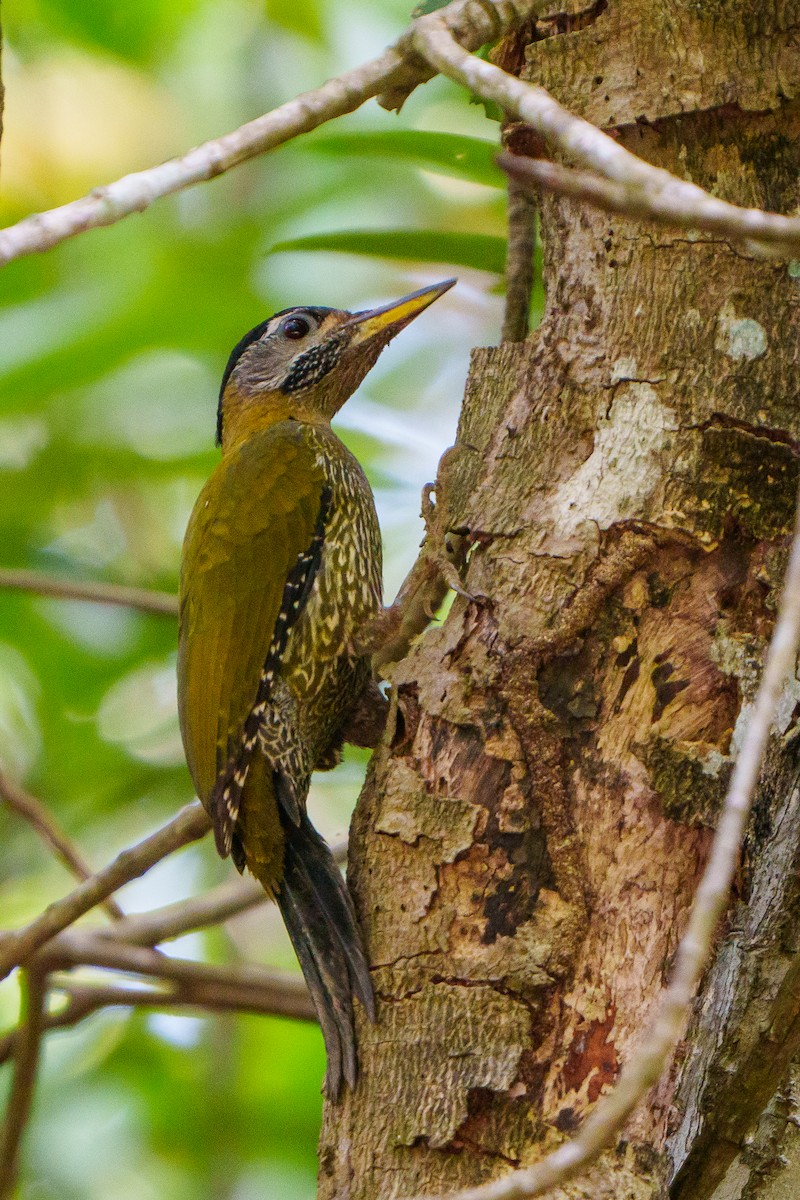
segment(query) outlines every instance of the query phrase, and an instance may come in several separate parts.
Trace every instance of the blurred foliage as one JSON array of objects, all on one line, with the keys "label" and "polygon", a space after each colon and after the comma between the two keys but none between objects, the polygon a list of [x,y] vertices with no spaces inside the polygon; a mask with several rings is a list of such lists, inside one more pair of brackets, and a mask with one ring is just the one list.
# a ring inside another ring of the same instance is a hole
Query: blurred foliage
[{"label": "blurred foliage", "polygon": [[[438,79],[412,95],[398,119],[372,106],[307,138],[124,222],[6,267],[0,299],[0,538],[2,564],[175,590],[184,525],[195,496],[216,461],[213,438],[217,386],[228,351],[246,329],[292,302],[366,307],[459,271],[460,284],[395,343],[342,414],[338,430],[364,463],[376,490],[387,551],[387,591],[396,588],[420,541],[419,493],[454,434],[470,346],[497,340],[504,230],[504,198],[492,159],[498,130],[451,85]],[[408,7],[400,0],[141,0],[135,7],[92,0],[22,0],[4,9],[6,129],[2,150],[4,224],[211,138],[376,53],[407,23]],[[20,1194],[37,1200],[297,1198],[313,1196],[323,1054],[317,1028],[257,1017],[206,1019],[113,1011],[48,1040]],[[192,797],[175,715],[174,622],[112,608],[0,593],[0,763],[44,799],[95,865],[152,829]],[[6,924],[24,923],[71,884],[28,829],[1,811],[0,901]],[[266,905],[218,930],[182,940],[175,952],[215,960],[247,958],[289,966],[294,960],[274,909]],[[188,849],[121,892],[122,906],[133,911],[183,897],[230,876],[209,844]],[[313,784],[312,807],[324,833],[343,831],[359,787],[365,756],[353,752],[343,767]],[[0,987],[2,1024],[14,1022],[17,998],[13,979]]]},{"label": "blurred foliage", "polygon": [[506,243],[504,238],[490,235],[461,232],[451,234],[441,230],[353,230],[307,235],[275,243],[271,249],[272,253],[291,250],[329,250],[399,259],[414,262],[447,262],[452,265],[491,270],[499,274],[504,268]]}]

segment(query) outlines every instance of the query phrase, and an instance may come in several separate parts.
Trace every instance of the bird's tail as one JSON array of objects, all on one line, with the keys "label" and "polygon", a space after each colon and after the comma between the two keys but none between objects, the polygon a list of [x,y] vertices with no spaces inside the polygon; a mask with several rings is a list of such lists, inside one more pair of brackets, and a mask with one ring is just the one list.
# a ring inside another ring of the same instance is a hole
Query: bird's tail
[{"label": "bird's tail", "polygon": [[368,966],[351,898],[344,879],[327,845],[303,812],[299,826],[281,811],[285,848],[283,878],[276,898],[316,1008],[323,1034],[327,1056],[327,1069],[323,1091],[328,1099],[336,1102],[344,1080],[352,1087],[356,1082],[357,1066],[353,997],[357,995],[371,1021],[375,1020],[375,1006]]}]

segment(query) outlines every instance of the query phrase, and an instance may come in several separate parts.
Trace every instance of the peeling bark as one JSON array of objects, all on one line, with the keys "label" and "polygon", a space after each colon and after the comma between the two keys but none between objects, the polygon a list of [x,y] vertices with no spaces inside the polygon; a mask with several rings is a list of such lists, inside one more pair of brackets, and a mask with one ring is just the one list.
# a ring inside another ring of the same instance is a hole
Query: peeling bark
[{"label": "peeling bark", "polygon": [[[379,1007],[378,1024],[360,1029],[362,1077],[355,1094],[326,1109],[321,1147],[321,1197],[362,1200],[453,1190],[536,1160],[575,1129],[635,1047],[663,984],[700,873],[772,625],[800,474],[797,366],[800,296],[794,267],[752,258],[716,239],[675,236],[549,198],[541,204],[547,307],[543,325],[527,341],[474,352],[455,449],[447,458],[446,522],[470,547],[465,596],[394,672],[398,717],[373,764],[352,827],[350,878],[367,934]],[[799,684],[787,690],[733,904],[691,1028],[671,1070],[591,1178],[562,1188],[560,1197],[648,1198],[673,1194],[683,1200],[781,1196],[778,1180],[800,1174],[790,1059],[800,1048],[798,853],[800,829]],[[614,1],[568,6],[498,52],[574,110],[616,133],[636,153],[737,203],[793,211],[800,165],[800,3]],[[527,131],[515,128],[510,144],[524,150]]]}]

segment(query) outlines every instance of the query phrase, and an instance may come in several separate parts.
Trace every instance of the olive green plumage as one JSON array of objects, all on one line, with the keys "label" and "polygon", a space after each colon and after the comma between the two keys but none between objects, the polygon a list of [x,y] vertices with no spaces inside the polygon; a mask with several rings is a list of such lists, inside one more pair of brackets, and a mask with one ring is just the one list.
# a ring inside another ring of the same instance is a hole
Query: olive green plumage
[{"label": "olive green plumage", "polygon": [[372,494],[362,468],[329,427],[331,418],[359,383],[390,339],[450,285],[450,281],[381,310],[359,314],[319,308],[292,309],[251,330],[233,351],[222,382],[218,427],[223,457],[197,500],[187,531],[182,556],[178,676],[180,720],[187,760],[198,795],[211,816],[218,850],[255,875],[279,904],[318,1011],[327,1049],[326,1095],[337,1098],[343,1079],[353,1086],[356,1072],[353,996],[357,995],[371,1019],[375,1012],[368,969],[349,892],[326,844],[314,830],[304,810],[312,771],[337,762],[347,722],[370,680],[369,660],[352,649],[358,632],[381,605],[381,540]]}]

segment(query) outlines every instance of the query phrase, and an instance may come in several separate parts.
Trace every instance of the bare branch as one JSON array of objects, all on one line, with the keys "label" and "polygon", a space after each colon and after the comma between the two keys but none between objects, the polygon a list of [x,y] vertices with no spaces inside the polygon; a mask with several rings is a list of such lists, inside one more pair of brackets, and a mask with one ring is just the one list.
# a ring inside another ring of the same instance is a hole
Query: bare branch
[{"label": "bare branch", "polygon": [[501,342],[517,342],[526,340],[530,327],[530,307],[534,278],[534,258],[536,239],[536,202],[528,190],[511,177],[508,184],[508,244],[506,264],[506,297]]},{"label": "bare branch", "polygon": [[[100,1008],[114,1005],[165,1008],[186,1008],[221,1011],[248,1011],[315,1021],[317,1016],[302,978],[265,967],[220,967],[167,957],[150,950],[139,955],[138,947],[151,945],[225,920],[270,899],[256,881],[238,880],[222,885],[207,894],[143,913],[124,916],[110,928],[93,930],[84,940],[67,942],[61,934],[35,960],[43,964],[45,957],[67,966],[94,966],[150,976],[170,983],[169,990],[86,985],[51,977],[51,988],[65,992],[70,999],[64,1007],[43,1017],[43,1031],[72,1026]],[[0,1065],[14,1053],[20,1033],[14,1029],[0,1039]],[[339,862],[346,858],[347,842],[343,840],[332,845],[333,857]]]},{"label": "bare branch", "polygon": [[[30,824],[54,854],[77,879],[85,880],[91,877],[92,871],[74,844],[40,801],[0,771],[0,796],[10,808]],[[114,900],[109,898],[102,903],[111,918],[115,920],[122,918],[124,914]]]},{"label": "bare branch", "polygon": [[[294,977],[272,972],[274,983],[261,989],[242,986],[238,983],[189,981],[169,984],[165,987],[132,987],[113,984],[76,983],[67,977],[51,979],[51,990],[64,992],[68,1002],[53,1012],[45,1013],[42,1024],[43,1032],[72,1027],[101,1009],[112,1007],[145,1008],[162,1011],[181,1010],[208,1012],[249,1012],[264,1015],[288,1016],[296,1019],[315,1021],[316,1015],[310,1002],[306,1001]],[[0,1039],[0,1066],[14,1054],[22,1032],[15,1028]]]},{"label": "bare branch", "polygon": [[[72,1026],[97,1010],[110,1005],[254,1012],[316,1021],[316,1014],[303,978],[256,965],[217,966],[169,957],[143,947],[220,922],[270,898],[255,881],[238,880],[220,886],[207,894],[140,914],[124,915],[110,928],[93,930],[91,934],[50,934],[50,943],[33,958],[40,971],[50,962],[55,967],[92,966],[156,978],[169,987],[149,990],[68,983],[54,976],[51,987],[68,993],[69,1001],[61,1010],[43,1015],[42,1031]],[[22,1033],[15,1029],[0,1039],[0,1065],[15,1053]],[[347,841],[335,842],[331,850],[338,863],[346,859]],[[146,842],[127,852],[139,856]],[[195,813],[196,804],[178,816]],[[26,934],[36,926],[36,921],[19,935]],[[106,870],[111,871],[123,855]],[[74,901],[75,892],[64,901]]]},{"label": "bare branch", "polygon": [[[573,186],[593,191],[596,203],[599,195],[614,199],[615,211],[632,211],[635,215],[670,221],[678,213],[676,224],[682,227],[707,229],[749,244],[750,250],[764,252],[767,243],[771,253],[791,255],[800,250],[800,219],[754,209],[741,208],[710,195],[699,187],[643,161],[592,124],[568,111],[541,87],[531,85],[468,53],[456,42],[437,12],[418,19],[412,31],[413,43],[419,53],[441,73],[461,84],[483,99],[495,101],[510,116],[523,121],[547,139],[552,146],[583,167],[599,173],[604,179],[591,185],[583,172]],[[554,164],[546,164],[552,171],[541,170],[541,177],[568,187],[566,173]],[[621,209],[622,197],[631,208]]]},{"label": "bare branch", "polygon": [[[144,912],[125,916],[111,928],[94,930],[97,936],[113,938],[131,945],[154,946],[160,943],[209,926],[218,924],[248,909],[271,900],[259,883],[248,878],[224,883],[202,895]],[[347,855],[347,840],[342,840],[331,847],[334,859],[341,863]]]},{"label": "bare branch", "polygon": [[72,202],[22,220],[0,233],[0,263],[6,263],[27,254],[44,251],[81,232],[114,223],[135,212],[142,212],[156,200],[224,173],[233,167],[312,129],[326,121],[354,110],[387,85],[404,67],[403,58],[394,50],[389,50],[377,59],[342,75],[217,139],[203,143],[186,154],[153,167],[127,175]]},{"label": "bare branch", "polygon": [[186,844],[204,836],[210,828],[209,819],[198,801],[186,807],[156,833],[120,853],[112,863],[88,879],[63,898],[49,905],[36,919],[23,929],[0,935],[0,979],[5,977],[14,967],[23,963],[46,942],[125,884],[147,872],[155,863]]},{"label": "bare branch", "polygon": [[454,0],[446,9],[418,18],[387,52],[221,137],[202,144],[181,157],[122,178],[64,206],[31,216],[0,232],[0,264],[31,253],[43,251],[80,232],[110,224],[145,209],[157,199],[220,175],[233,167],[359,107],[375,95],[385,107],[398,107],[416,86],[440,71],[539,131],[555,147],[582,166],[597,172],[617,188],[606,188],[585,178],[571,181],[556,168],[548,175],[544,170],[539,182],[601,202],[618,211],[627,211],[659,220],[671,220],[676,213],[679,226],[712,230],[751,244],[751,248],[789,254],[800,248],[800,219],[734,206],[638,158],[594,126],[563,108],[543,89],[528,84],[467,52],[513,28],[543,9],[543,0]]},{"label": "bare branch", "polygon": [[703,875],[693,905],[686,930],[677,948],[670,984],[663,994],[654,1020],[612,1091],[596,1104],[575,1139],[566,1143],[538,1163],[493,1182],[453,1194],[453,1200],[529,1200],[586,1171],[605,1148],[611,1146],[634,1110],[663,1073],[688,1018],[689,1010],[709,956],[716,927],[727,906],[756,787],[777,704],[788,675],[794,670],[800,634],[800,511],[799,507],[779,612],[761,680]]},{"label": "bare branch", "polygon": [[[72,1027],[94,1010],[91,997],[82,994],[75,997],[74,1002],[72,996],[67,1004],[55,1012],[44,1011],[42,1018],[42,1034],[54,1029]],[[16,1055],[18,1047],[24,1035],[24,1026],[18,1026],[0,1037],[0,1065],[4,1064]]]},{"label": "bare branch", "polygon": [[303,978],[275,971],[257,964],[217,965],[172,957],[144,947],[128,945],[90,933],[69,931],[53,939],[36,957],[37,965],[43,966],[49,971],[72,967],[85,966],[116,970],[190,986],[199,985],[224,988],[238,995],[241,1004],[247,1001],[246,1007],[311,1020],[317,1019]]},{"label": "bare branch", "polygon": [[[531,195],[539,189],[586,201],[603,210],[684,230],[700,230],[737,241],[770,243],[771,252],[797,253],[800,244],[800,219],[754,209],[741,209],[703,193],[692,201],[688,195],[680,206],[665,192],[624,185],[588,172],[574,170],[554,162],[504,153],[498,156],[498,164]],[[749,247],[762,253],[767,249],[763,244]]]},{"label": "bare branch", "polygon": [[[219,138],[204,143],[185,154],[154,167],[128,175],[73,202],[27,218],[0,232],[0,265],[30,253],[41,252],[81,232],[114,223],[135,212],[143,211],[158,199],[198,183],[209,180],[332,119],[359,108],[367,100],[382,93],[384,102],[396,107],[420,83],[431,77],[432,71],[415,55],[407,32],[383,54]],[[496,39],[542,6],[542,0],[455,0],[438,14],[444,27],[472,48]]]},{"label": "bare branch", "polygon": [[[178,616],[178,597],[170,593],[96,582],[80,582],[48,575],[37,571],[5,568],[0,570],[0,588],[30,592],[61,599],[73,599],[129,607],[157,615]],[[4,236],[0,230],[0,240]]]},{"label": "bare branch", "polygon": [[37,971],[25,971],[22,980],[22,1010],[23,1022],[18,1030],[15,1048],[15,1069],[0,1142],[0,1200],[8,1200],[14,1192],[19,1169],[19,1158],[23,1136],[31,1113],[43,1026],[47,989],[47,976]]},{"label": "bare branch", "polygon": [[[288,1017],[313,1023],[317,1021],[316,1012],[302,978],[273,971],[272,980],[259,987],[244,987],[233,978],[230,983],[221,977],[219,981],[192,980],[172,985],[170,989],[68,983],[63,980],[54,980],[52,985],[85,1009],[84,1015],[104,1007],[143,1007],[162,1010],[180,1008],[208,1011],[235,1011]],[[233,977],[236,968],[230,968]]]},{"label": "bare branch", "polygon": [[220,923],[250,908],[270,900],[261,885],[254,880],[237,878],[216,887],[204,894],[148,911],[128,915],[114,926],[96,930],[98,936],[108,937],[133,945],[154,947],[160,943],[206,927]]},{"label": "bare branch", "polygon": [[[594,126],[563,108],[543,88],[535,87],[468,53],[468,49],[497,38],[541,10],[544,0],[454,0],[446,9],[418,18],[387,52],[221,137],[200,145],[181,157],[122,178],[64,206],[31,216],[0,232],[0,264],[30,253],[43,251],[81,232],[110,224],[145,209],[157,199],[216,176],[356,108],[375,95],[385,107],[398,107],[416,86],[440,71],[539,131],[553,145],[575,161],[619,185],[616,192],[584,180],[571,186],[607,199],[609,206],[620,205],[623,193],[629,209],[663,221],[678,213],[691,227],[709,229],[778,253],[794,253],[800,245],[800,219],[734,206],[638,158]],[[563,175],[560,182],[565,191],[569,185]]]}]

